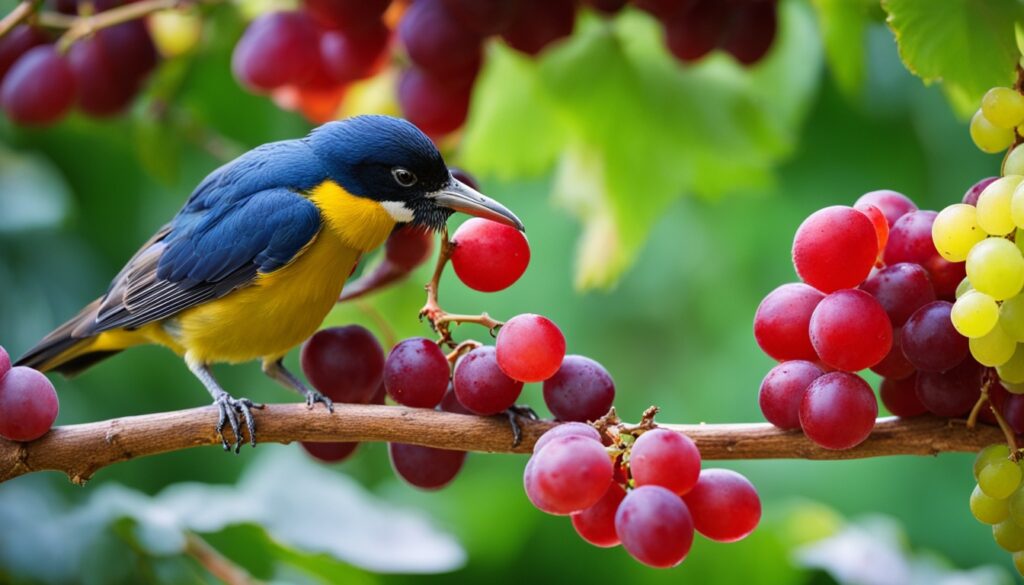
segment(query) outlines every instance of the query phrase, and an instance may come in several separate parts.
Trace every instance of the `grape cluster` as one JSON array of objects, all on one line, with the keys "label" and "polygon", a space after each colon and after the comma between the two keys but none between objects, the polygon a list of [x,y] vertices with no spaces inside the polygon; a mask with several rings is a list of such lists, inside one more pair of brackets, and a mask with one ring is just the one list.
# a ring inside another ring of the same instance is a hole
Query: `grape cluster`
[{"label": "grape cluster", "polygon": [[[980,398],[988,361],[971,354],[969,341],[954,327],[956,289],[973,268],[965,255],[949,255],[944,239],[932,237],[950,223],[946,215],[918,209],[910,199],[894,191],[873,191],[859,198],[853,207],[835,206],[819,210],[806,219],[796,231],[792,252],[795,269],[804,282],[785,284],[770,293],[761,303],[754,318],[754,334],[764,353],[781,362],[764,377],[758,398],[765,419],[783,429],[801,428],[812,441],[828,449],[848,449],[868,438],[879,409],[872,388],[856,373],[868,368],[884,378],[878,391],[885,407],[896,416],[910,417],[928,412],[945,417],[965,416]],[[976,198],[981,188],[973,186],[964,199]],[[989,384],[993,396],[1003,391]]]},{"label": "grape cluster", "polygon": [[1024,489],[1022,489],[1022,465],[1011,458],[1008,447],[1002,443],[984,448],[978,455],[975,461],[973,471],[977,484],[970,496],[969,504],[972,515],[980,522],[992,526],[992,532],[995,542],[1006,551],[1012,553],[1013,563],[1018,571],[1024,576]]},{"label": "grape cluster", "polygon": [[[58,49],[56,38],[47,31],[31,24],[20,24],[0,39],[0,107],[11,121],[25,125],[43,125],[57,122],[76,107],[85,114],[95,117],[107,117],[123,112],[139,92],[148,76],[158,63],[157,49],[144,22],[140,20],[132,20],[99,30],[71,44],[64,53]],[[56,2],[55,9],[68,14],[102,12],[122,5],[122,0],[91,0],[87,2],[66,1]]]},{"label": "grape cluster", "polygon": [[701,455],[696,445],[686,435],[661,428],[647,430],[638,435],[619,433],[607,448],[596,428],[576,421],[554,427],[538,440],[524,471],[524,489],[531,503],[540,510],[553,515],[569,515],[574,528],[584,540],[598,547],[611,547],[621,544],[636,560],[653,567],[665,568],[677,565],[685,559],[691,547],[695,530],[711,540],[733,542],[744,538],[756,528],[761,516],[761,504],[756,490],[746,478],[734,471],[723,469],[701,469]]},{"label": "grape cluster", "polygon": [[[573,33],[578,9],[576,0],[420,0],[410,3],[387,0],[305,0],[298,11],[267,13],[253,21],[234,50],[233,67],[236,78],[251,91],[270,94],[281,107],[299,111],[317,123],[334,119],[350,85],[385,72],[392,53],[401,53],[396,95],[402,114],[436,140],[459,129],[467,119],[473,88],[484,61],[486,41],[497,37],[514,50],[533,57]],[[636,0],[636,7],[653,15],[664,26],[667,49],[682,62],[693,62],[718,47],[728,52],[744,65],[754,64],[768,52],[776,33],[777,0],[700,0],[693,2]],[[589,0],[585,3],[604,16],[615,15],[629,0]]]},{"label": "grape cluster", "polygon": [[4,348],[0,346],[0,437],[14,441],[31,441],[44,435],[52,426],[57,417],[59,408],[57,395],[52,384],[46,376],[34,369],[22,366],[12,367],[9,355]]}]

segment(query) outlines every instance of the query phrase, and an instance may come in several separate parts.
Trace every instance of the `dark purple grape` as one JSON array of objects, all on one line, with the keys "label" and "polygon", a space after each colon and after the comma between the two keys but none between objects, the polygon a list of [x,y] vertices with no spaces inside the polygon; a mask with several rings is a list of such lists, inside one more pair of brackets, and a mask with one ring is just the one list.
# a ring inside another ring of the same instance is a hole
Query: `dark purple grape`
[{"label": "dark purple grape", "polygon": [[927,408],[922,404],[917,395],[917,376],[911,376],[897,380],[889,378],[883,378],[879,390],[879,396],[887,410],[894,415],[906,418],[920,415],[927,412]]},{"label": "dark purple grape", "polygon": [[72,44],[67,56],[68,62],[76,78],[78,93],[78,105],[81,110],[93,116],[109,116],[123,111],[130,103],[138,90],[138,82],[132,77],[118,74],[113,68],[98,37],[91,37]]},{"label": "dark purple grape", "polygon": [[731,54],[743,65],[751,65],[762,59],[768,52],[776,35],[777,23],[777,8],[775,0],[759,0],[736,3],[733,8],[730,26],[727,27],[722,43],[722,48]]},{"label": "dark purple grape", "polygon": [[16,26],[0,39],[0,83],[9,69],[19,58],[31,48],[45,43],[47,39],[42,30],[32,26],[23,24]]},{"label": "dark purple grape", "polygon": [[474,79],[482,62],[482,38],[463,26],[449,10],[444,0],[419,0],[411,5],[398,26],[398,36],[412,62],[419,68],[448,83]]},{"label": "dark purple grape", "polygon": [[892,336],[892,345],[890,351],[881,361],[870,368],[872,372],[884,377],[896,380],[904,379],[912,375],[916,370],[911,362],[906,358],[901,346],[901,328],[894,328]]},{"label": "dark purple grape", "polygon": [[460,128],[466,120],[472,91],[472,80],[453,83],[443,78],[437,78],[420,69],[411,68],[402,72],[398,83],[397,94],[400,107],[404,116],[426,134],[435,139],[442,137]]},{"label": "dark purple grape", "polygon": [[312,457],[324,463],[339,463],[348,459],[354,454],[359,444],[358,442],[299,442],[303,449]]},{"label": "dark purple grape", "polygon": [[517,0],[444,0],[445,5],[450,12],[463,27],[482,37],[499,34],[505,31],[511,24],[515,16],[518,5]]},{"label": "dark purple grape", "polygon": [[703,57],[720,44],[729,22],[731,4],[718,0],[697,0],[690,8],[676,12],[669,18],[663,21],[665,28],[665,39],[668,49],[675,58],[683,62],[693,62]]},{"label": "dark purple grape", "polygon": [[0,86],[0,105],[9,118],[16,123],[30,125],[43,125],[55,122],[64,116],[71,108],[76,98],[76,86],[75,77],[66,59],[58,53],[54,45],[41,45],[28,50],[11,67]]},{"label": "dark purple grape", "polygon": [[924,371],[918,372],[916,379],[916,394],[919,401],[929,412],[941,417],[959,417],[967,414],[980,397],[980,390],[985,369],[972,358],[967,358],[954,368],[941,373]]},{"label": "dark purple grape", "polygon": [[338,29],[348,31],[358,30],[365,27],[373,27],[380,23],[382,17],[391,3],[391,0],[303,0],[303,5],[305,9],[316,21],[319,25],[329,29]]},{"label": "dark purple grape", "polygon": [[587,357],[575,355],[567,355],[555,375],[543,382],[543,393],[545,402],[551,412],[558,420],[584,422],[597,420],[608,412],[614,402],[615,386],[611,377],[601,364]]},{"label": "dark purple grape", "polygon": [[114,73],[123,78],[122,83],[132,80],[138,81],[147,75],[156,67],[158,60],[158,54],[155,46],[143,21],[139,20],[134,20],[98,30],[95,37],[106,53],[109,65]]},{"label": "dark purple grape", "polygon": [[336,402],[364,404],[370,402],[382,384],[385,358],[381,346],[369,331],[359,325],[350,325],[322,330],[313,335],[303,346],[300,358],[302,368],[308,380],[316,389]]},{"label": "dark purple grape", "polygon": [[432,408],[440,402],[449,384],[450,368],[445,355],[436,342],[420,337],[403,340],[392,349],[384,364],[384,382],[389,396],[397,402],[406,406],[424,408]]},{"label": "dark purple grape", "polygon": [[977,182],[966,191],[962,199],[962,203],[974,206],[976,206],[979,197],[982,192],[987,186],[999,178],[994,176],[982,179]]},{"label": "dark purple grape", "polygon": [[457,475],[463,466],[467,454],[463,451],[456,451],[399,443],[389,443],[389,453],[393,469],[400,477],[412,486],[428,490],[436,490],[448,485]]},{"label": "dark purple grape", "polygon": [[900,345],[906,357],[918,370],[930,372],[943,372],[954,368],[966,358],[969,351],[967,339],[959,334],[953,326],[950,317],[952,304],[946,301],[935,301],[924,306],[917,310],[904,325],[901,331]]},{"label": "dark purple grape", "polygon": [[491,346],[485,346],[475,349],[460,359],[455,369],[453,379],[455,392],[459,402],[475,413],[481,415],[492,415],[504,411],[514,404],[522,390],[523,383],[512,379],[505,374],[498,365],[495,348]]},{"label": "dark purple grape", "polygon": [[364,27],[352,32],[327,30],[323,32],[320,38],[320,54],[324,69],[330,74],[332,80],[337,83],[345,83],[370,77],[380,70],[387,56],[390,32],[382,22],[372,26]]},{"label": "dark purple grape", "polygon": [[917,309],[936,300],[935,292],[927,271],[918,264],[903,262],[884,267],[871,275],[859,288],[875,297],[885,310],[894,326],[898,327],[903,325]]},{"label": "dark purple grape", "polygon": [[509,46],[516,50],[529,55],[537,55],[549,45],[572,34],[576,15],[576,3],[572,0],[519,0],[519,6],[513,20],[501,36]]},{"label": "dark purple grape", "polygon": [[430,231],[417,226],[405,225],[392,232],[385,244],[385,251],[386,259],[394,265],[407,272],[412,270],[425,262],[430,257],[433,246],[433,235]]},{"label": "dark purple grape", "polygon": [[305,13],[293,12],[272,12],[260,16],[251,23],[235,47],[232,59],[232,70],[237,80],[245,86],[255,91],[268,91],[291,84],[300,85],[312,79],[321,65],[318,34],[312,21]]}]

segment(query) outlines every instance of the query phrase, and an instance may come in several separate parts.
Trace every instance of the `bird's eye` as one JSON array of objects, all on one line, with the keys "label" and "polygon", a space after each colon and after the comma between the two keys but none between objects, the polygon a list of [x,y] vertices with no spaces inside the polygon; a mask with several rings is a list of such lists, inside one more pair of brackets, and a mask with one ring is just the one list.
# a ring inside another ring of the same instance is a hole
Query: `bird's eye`
[{"label": "bird's eye", "polygon": [[392,169],[392,175],[398,184],[403,187],[411,187],[417,182],[417,178],[415,174],[408,170],[402,167],[396,167]]}]

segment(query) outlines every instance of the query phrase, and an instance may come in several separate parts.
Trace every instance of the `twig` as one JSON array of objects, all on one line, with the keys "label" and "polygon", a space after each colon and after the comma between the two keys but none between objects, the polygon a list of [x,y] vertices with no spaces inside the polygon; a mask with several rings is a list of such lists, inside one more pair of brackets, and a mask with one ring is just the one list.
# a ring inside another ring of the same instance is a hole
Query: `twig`
[{"label": "twig", "polygon": [[0,20],[0,39],[4,36],[20,23],[28,18],[34,12],[34,2],[30,0],[24,0],[17,5],[12,11]]},{"label": "twig", "polygon": [[222,555],[197,534],[188,531],[186,538],[184,552],[193,558],[213,576],[226,585],[254,585],[261,582],[253,578],[247,571]]},{"label": "twig", "polygon": [[[41,25],[57,28],[67,28],[66,32],[57,40],[57,46],[60,51],[66,51],[71,44],[101,29],[110,27],[137,19],[162,10],[172,9],[191,4],[198,0],[141,0],[141,1],[123,5],[112,9],[87,16],[74,16],[70,17],[56,13],[44,12],[39,15],[39,21]],[[217,2],[221,0],[202,0],[206,2]]]},{"label": "twig", "polygon": [[[395,406],[335,404],[335,413],[307,409],[304,404],[272,404],[255,413],[259,442],[289,443],[295,441],[333,442],[356,441],[391,441],[457,450],[512,453],[529,453],[538,437],[556,423],[521,419],[522,443],[513,447],[512,431],[505,416],[480,417]],[[200,446],[221,446],[215,431],[217,408],[209,407],[115,419],[92,423],[57,427],[38,440],[23,444],[0,439],[0,482],[35,471],[56,470],[66,473],[73,483],[83,484],[99,469],[121,461]],[[931,417],[908,419],[886,418],[879,420],[871,436],[858,447],[844,451],[832,451],[816,446],[798,431],[784,431],[765,423],[677,425],[660,425],[687,434],[697,443],[705,459],[761,459],[788,458],[838,460],[894,455],[933,455],[947,451],[972,452],[1003,439],[1000,429],[986,425],[969,431],[963,422]]]}]

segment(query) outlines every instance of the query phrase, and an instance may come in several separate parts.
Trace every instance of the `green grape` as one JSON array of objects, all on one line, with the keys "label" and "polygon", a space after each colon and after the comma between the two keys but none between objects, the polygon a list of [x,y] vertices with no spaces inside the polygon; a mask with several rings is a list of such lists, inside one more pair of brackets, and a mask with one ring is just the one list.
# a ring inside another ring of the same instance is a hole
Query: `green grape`
[{"label": "green grape", "polygon": [[987,446],[980,450],[976,456],[973,466],[973,475],[975,480],[977,480],[982,469],[991,463],[1002,460],[1009,460],[1009,447],[1004,443],[996,443]]},{"label": "green grape", "polygon": [[996,87],[989,90],[982,99],[981,111],[986,119],[996,126],[1011,130],[1024,121],[1024,97],[1014,90],[1006,87]]},{"label": "green grape", "polygon": [[977,147],[984,152],[989,153],[996,153],[1004,150],[1012,144],[1014,137],[1014,132],[994,125],[985,117],[981,109],[979,109],[972,118],[970,124],[970,134],[972,139]]},{"label": "green grape", "polygon": [[1016,245],[1022,252],[1024,255],[1024,229],[1019,228],[1015,231],[1014,240]]},{"label": "green grape", "polygon": [[1007,156],[1003,163],[1002,172],[1003,176],[1017,175],[1024,174],[1024,149],[1014,148]]},{"label": "green grape", "polygon": [[972,290],[957,299],[952,308],[951,315],[952,324],[961,335],[970,338],[982,337],[991,332],[999,320],[999,307],[996,302],[991,296]]},{"label": "green grape", "polygon": [[[985,495],[977,485],[971,494],[969,504],[972,515],[981,523],[992,525],[997,524],[1007,519],[1010,514],[1010,501],[996,499]],[[1019,489],[1012,497],[1015,498],[1022,493]]]},{"label": "green grape", "polygon": [[1024,384],[1024,344],[1018,344],[1012,357],[1007,362],[1002,365],[997,367],[997,372],[1000,378],[1004,383],[1019,384]]},{"label": "green grape", "polygon": [[981,470],[991,463],[1000,460],[1009,460],[1009,449],[1006,444],[997,443],[988,446],[982,449],[978,454],[973,465],[973,477],[978,480]]},{"label": "green grape", "polygon": [[1011,213],[1011,205],[1013,194],[1022,181],[1021,175],[1010,175],[997,180],[988,185],[979,196],[976,207],[977,221],[980,227],[987,233],[992,235],[1005,236],[1015,229]]},{"label": "green grape", "polygon": [[1003,381],[1002,386],[1009,392],[1015,394],[1024,394],[1024,383],[1012,383]]},{"label": "green grape", "polygon": [[1018,551],[1013,553],[1012,557],[1014,565],[1019,575],[1024,576],[1024,552]]},{"label": "green grape", "polygon": [[997,325],[985,336],[969,339],[969,348],[972,355],[982,365],[993,367],[1001,366],[1011,359],[1016,350],[1017,343]]},{"label": "green grape", "polygon": [[1002,501],[1008,505],[1009,516],[1020,526],[1024,527],[1024,490],[1018,489],[1006,499]]},{"label": "green grape", "polygon": [[1005,499],[1015,492],[1021,484],[1022,472],[1018,464],[1008,459],[1001,459],[991,462],[981,469],[978,478],[978,485],[984,494],[995,499]]},{"label": "green grape", "polygon": [[975,206],[960,203],[948,206],[940,212],[934,221],[932,230],[933,242],[938,252],[946,259],[952,262],[961,262],[965,260],[970,249],[976,244],[986,238],[986,234],[978,224],[978,212]]},{"label": "green grape", "polygon": [[1001,302],[999,324],[1009,336],[1019,342],[1024,342],[1024,295],[1017,295]]},{"label": "green grape", "polygon": [[968,255],[966,262],[966,274],[975,289],[989,295],[998,301],[1010,298],[1018,294],[1024,284],[1024,257],[1014,243],[1002,238],[987,238],[973,247]]},{"label": "green grape", "polygon": [[955,292],[955,297],[958,299],[965,294],[970,291],[974,290],[971,284],[969,279],[964,277],[958,286]]},{"label": "green grape", "polygon": [[993,526],[993,537],[997,544],[1005,550],[1009,552],[1016,552],[1024,550],[1024,530],[1011,519],[1007,519]]}]

